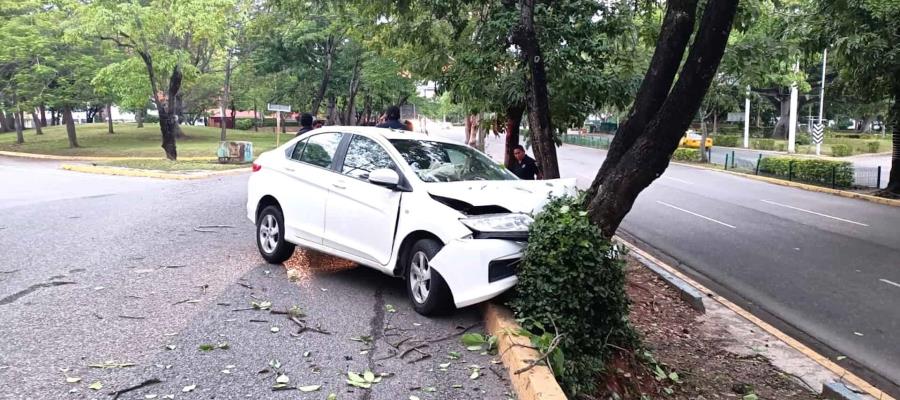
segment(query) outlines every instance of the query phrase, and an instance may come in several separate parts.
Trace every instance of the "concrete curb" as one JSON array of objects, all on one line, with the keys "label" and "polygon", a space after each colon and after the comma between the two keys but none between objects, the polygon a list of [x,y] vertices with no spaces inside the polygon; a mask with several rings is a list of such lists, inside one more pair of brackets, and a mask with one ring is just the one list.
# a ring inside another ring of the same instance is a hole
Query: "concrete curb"
[{"label": "concrete curb", "polygon": [[[22,158],[47,160],[70,161],[111,161],[134,160],[153,160],[160,159],[160,157],[113,157],[91,156],[64,156],[29,153],[4,151],[0,151],[0,156],[4,156]],[[216,157],[180,157],[178,160],[191,161],[216,160]]]},{"label": "concrete curb", "polygon": [[522,373],[515,375],[516,371],[528,365],[527,361],[539,358],[538,352],[526,346],[532,346],[528,337],[516,335],[521,328],[515,320],[510,310],[503,306],[488,302],[483,307],[485,323],[488,333],[496,337],[498,349],[502,361],[508,372],[511,384],[519,400],[563,400],[567,398],[549,368],[545,365],[540,365]]},{"label": "concrete curb", "polygon": [[829,400],[864,400],[864,398],[855,391],[840,382],[828,382],[823,387],[822,397]]},{"label": "concrete curb", "polygon": [[238,168],[230,170],[206,172],[195,174],[189,174],[171,173],[159,171],[128,168],[96,166],[90,165],[64,164],[59,167],[64,170],[77,172],[119,176],[138,177],[172,180],[190,180],[203,179],[218,176],[236,175],[242,173],[248,172],[250,168]]},{"label": "concrete curb", "polygon": [[705,313],[706,309],[703,302],[704,295],[697,289],[678,277],[668,272],[655,264],[636,252],[628,253],[646,267],[655,273],[667,284],[674,289],[679,292],[680,297],[689,304],[692,308],[701,313]]},{"label": "concrete curb", "polygon": [[687,163],[671,162],[673,164],[695,168],[731,174],[737,176],[779,185],[811,191],[831,194],[843,197],[863,200],[875,203],[889,206],[900,207],[900,200],[890,199],[859,193],[822,187],[806,184],[767,177],[736,172]]},{"label": "concrete curb", "polygon": [[[895,400],[890,395],[875,387],[856,375],[840,366],[793,338],[730,301],[718,295],[712,295],[713,299],[733,312],[807,357],[840,378],[843,382],[834,382],[836,385],[831,385],[835,396],[843,396],[839,393],[848,393],[857,394],[852,390],[846,387],[859,387],[858,393],[865,393],[875,399],[882,400]],[[618,236],[613,238],[631,249],[631,255],[637,254],[666,272],[678,278],[699,292],[714,294],[712,291],[641,249]],[[853,400],[864,399],[859,394],[854,397],[835,397],[835,399],[846,400]],[[829,390],[828,385],[824,386],[822,395],[826,396]],[[836,391],[842,387],[846,390],[844,392]]]}]

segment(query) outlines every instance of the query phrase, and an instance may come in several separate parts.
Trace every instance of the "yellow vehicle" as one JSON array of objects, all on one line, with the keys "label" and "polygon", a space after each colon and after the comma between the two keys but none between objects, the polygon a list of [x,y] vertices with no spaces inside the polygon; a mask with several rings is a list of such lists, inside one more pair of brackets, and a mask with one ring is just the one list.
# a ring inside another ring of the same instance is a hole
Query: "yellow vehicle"
[{"label": "yellow vehicle", "polygon": [[[702,137],[701,135],[696,133],[692,130],[688,130],[685,134],[681,139],[679,145],[680,147],[693,148],[699,148]],[[713,146],[713,141],[711,137],[707,137],[705,144],[705,148],[709,148]]]}]

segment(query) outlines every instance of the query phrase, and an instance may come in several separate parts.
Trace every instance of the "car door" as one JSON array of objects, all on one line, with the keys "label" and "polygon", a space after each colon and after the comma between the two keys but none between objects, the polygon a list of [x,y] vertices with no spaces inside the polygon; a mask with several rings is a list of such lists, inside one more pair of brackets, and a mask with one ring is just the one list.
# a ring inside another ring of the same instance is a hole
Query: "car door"
[{"label": "car door", "polygon": [[379,265],[387,264],[392,254],[401,192],[368,182],[368,174],[375,169],[386,168],[397,170],[395,163],[385,149],[373,139],[360,135],[354,135],[350,140],[341,164],[341,176],[332,185],[326,208],[325,233],[325,245],[368,260]]},{"label": "car door", "polygon": [[299,142],[285,162],[284,169],[291,182],[280,190],[287,192],[285,200],[281,201],[288,235],[319,244],[323,243],[323,239],[327,198],[332,184],[340,175],[332,169],[343,135],[342,133],[321,133]]}]

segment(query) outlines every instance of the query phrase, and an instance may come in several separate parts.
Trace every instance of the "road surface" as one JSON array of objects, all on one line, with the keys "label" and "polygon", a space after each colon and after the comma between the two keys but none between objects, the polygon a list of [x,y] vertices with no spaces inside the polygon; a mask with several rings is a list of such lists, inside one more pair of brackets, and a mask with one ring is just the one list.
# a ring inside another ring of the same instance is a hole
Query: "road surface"
[{"label": "road surface", "polygon": [[[651,247],[656,254],[685,270],[703,283],[817,349],[834,361],[843,356],[839,364],[854,371],[895,396],[900,392],[900,221],[900,209],[859,200],[790,188],[708,170],[672,164],[664,174],[642,193],[621,226],[619,233]],[[571,145],[564,145],[557,150],[562,177],[575,177],[582,189],[588,186],[605,158],[605,151]],[[502,160],[503,138],[488,137],[486,151],[496,160]],[[460,128],[432,133],[458,140],[463,138]]]},{"label": "road surface", "polygon": [[[54,163],[16,161],[0,157],[0,181],[4,182],[0,207],[0,399],[75,399],[112,398],[107,394],[157,379],[162,381],[122,395],[121,399],[144,399],[146,395],[174,395],[178,398],[324,398],[333,391],[342,399],[405,399],[414,394],[421,398],[508,399],[509,387],[490,368],[505,374],[489,357],[466,351],[455,336],[401,356],[391,347],[403,340],[433,340],[458,332],[457,325],[480,331],[478,310],[466,309],[451,317],[430,319],[419,316],[409,307],[402,282],[363,268],[335,271],[312,271],[291,283],[283,267],[263,263],[254,245],[254,227],[244,218],[246,175],[182,182],[92,175],[56,170]],[[330,331],[330,335],[309,331],[297,335],[299,327],[285,315],[252,309],[251,302],[271,302],[274,310],[283,312],[298,305],[308,326]],[[347,370],[361,373],[366,369],[391,375],[370,390],[353,389],[345,383]],[[322,385],[317,393],[272,393],[277,378],[273,359],[293,385]],[[472,364],[483,367],[477,380],[470,379]],[[461,352],[461,359],[449,360],[450,351]],[[103,385],[99,392],[88,388],[96,381]],[[450,362],[446,372],[438,366]]]}]

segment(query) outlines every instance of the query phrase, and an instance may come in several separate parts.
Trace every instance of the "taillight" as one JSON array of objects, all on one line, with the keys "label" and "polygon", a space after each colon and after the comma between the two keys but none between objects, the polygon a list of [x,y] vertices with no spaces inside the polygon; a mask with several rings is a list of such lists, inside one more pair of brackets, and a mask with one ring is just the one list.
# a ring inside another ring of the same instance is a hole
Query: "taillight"
[{"label": "taillight", "polygon": [[252,162],[252,172],[256,172],[260,170],[261,169],[261,165],[254,162],[253,164]]}]

